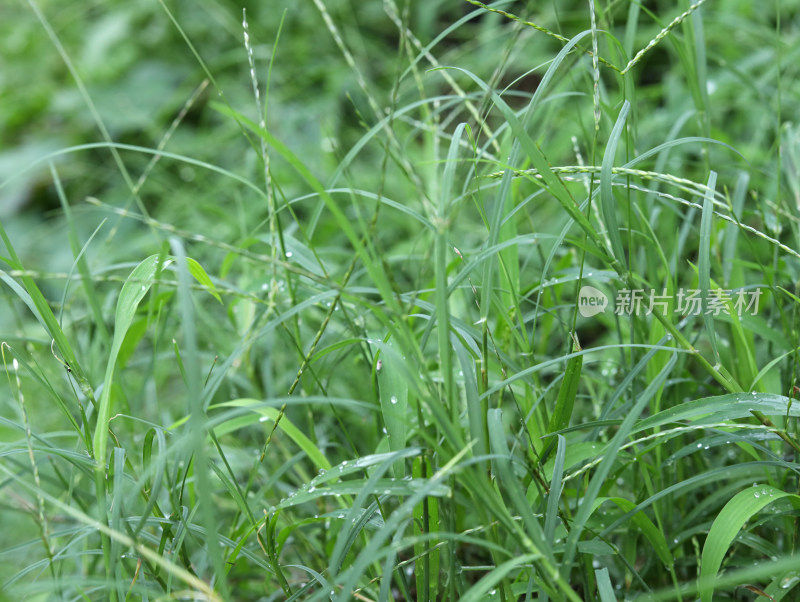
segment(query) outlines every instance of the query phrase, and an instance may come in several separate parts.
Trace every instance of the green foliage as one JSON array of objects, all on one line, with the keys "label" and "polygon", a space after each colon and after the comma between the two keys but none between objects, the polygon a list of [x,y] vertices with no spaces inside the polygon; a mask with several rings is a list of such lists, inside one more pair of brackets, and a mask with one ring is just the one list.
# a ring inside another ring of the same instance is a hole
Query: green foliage
[{"label": "green foliage", "polygon": [[798,582],[798,354],[800,291],[800,95],[798,2],[574,2],[386,1],[230,3],[26,0],[4,8],[0,26],[0,349],[6,376],[0,385],[0,599],[403,600],[688,600],[795,599]]}]

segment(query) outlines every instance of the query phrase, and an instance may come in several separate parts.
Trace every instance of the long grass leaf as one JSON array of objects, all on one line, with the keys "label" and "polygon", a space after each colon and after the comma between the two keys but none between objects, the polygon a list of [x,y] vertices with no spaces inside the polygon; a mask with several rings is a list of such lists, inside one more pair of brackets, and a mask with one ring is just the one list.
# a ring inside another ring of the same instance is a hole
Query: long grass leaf
[{"label": "long grass leaf", "polygon": [[715,580],[729,546],[747,521],[766,506],[780,499],[787,498],[795,509],[800,509],[800,496],[786,492],[767,485],[763,486],[758,485],[739,492],[722,509],[712,525],[703,547],[700,570],[699,587],[701,602],[711,602],[715,589]]},{"label": "long grass leaf", "polygon": [[613,174],[612,170],[619,141],[623,134],[626,120],[631,104],[626,100],[623,105],[611,133],[604,153],[600,178],[600,192],[602,213],[613,252],[617,260],[624,265],[626,261],[621,233],[617,218],[617,204],[613,194],[612,185]]},{"label": "long grass leaf", "polygon": [[699,274],[699,288],[702,301],[702,311],[707,334],[710,341],[716,363],[719,364],[719,354],[714,326],[714,318],[713,311],[709,309],[710,293],[710,261],[713,197],[716,184],[717,174],[712,171],[709,176],[708,183],[708,191],[704,199],[700,230],[698,270]]}]

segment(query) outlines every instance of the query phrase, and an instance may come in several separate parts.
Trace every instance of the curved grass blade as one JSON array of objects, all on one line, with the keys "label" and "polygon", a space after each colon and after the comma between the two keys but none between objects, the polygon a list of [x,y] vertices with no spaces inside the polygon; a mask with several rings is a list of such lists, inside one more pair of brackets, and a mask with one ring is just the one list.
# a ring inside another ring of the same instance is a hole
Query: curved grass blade
[{"label": "curved grass blade", "polygon": [[205,287],[208,291],[216,300],[222,304],[222,300],[216,288],[205,270],[199,262],[191,258],[187,257],[186,259],[188,270],[192,277],[200,284]]},{"label": "curved grass blade", "polygon": [[740,492],[729,501],[720,512],[712,525],[704,545],[701,560],[700,574],[698,582],[701,602],[711,602],[715,589],[715,580],[729,546],[747,521],[766,506],[782,498],[787,498],[796,509],[800,509],[800,496],[782,491],[772,486],[766,485],[749,488]]},{"label": "curved grass blade", "polygon": [[[665,567],[670,567],[675,563],[663,533],[660,531],[647,515],[642,512],[638,512],[630,517],[636,526],[653,547],[656,554]],[[609,501],[615,504],[622,510],[627,513],[635,508],[636,504],[627,499],[618,497],[612,497],[602,501]]]},{"label": "curved grass blade", "polygon": [[639,422],[631,432],[635,433],[670,423],[678,423],[684,421],[691,421],[697,424],[709,424],[750,417],[752,412],[757,411],[767,415],[785,415],[800,416],[800,407],[796,404],[792,404],[790,398],[776,394],[751,392],[753,393],[737,393],[694,400],[664,410]]},{"label": "curved grass blade", "polygon": [[[318,469],[327,470],[331,469],[331,464],[325,456],[307,436],[284,415],[279,422],[279,428],[282,430],[303,450]],[[261,400],[241,398],[218,404],[218,407],[239,407],[250,408],[255,412],[261,415],[263,421],[276,421],[280,413],[279,408],[267,407],[263,407]]]},{"label": "curved grass blade", "polygon": [[[158,272],[166,266],[160,266],[158,262],[158,255],[152,255],[140,263],[130,274],[119,295],[115,316],[115,324],[113,340],[107,363],[102,392],[98,403],[97,420],[93,442],[94,450],[94,455],[97,461],[96,471],[102,475],[106,469],[105,462],[108,438],[108,425],[111,412],[111,393],[114,371],[121,346],[130,327],[139,304],[153,283]],[[171,263],[171,259],[166,263]]]},{"label": "curved grass blade", "polygon": [[483,577],[459,599],[462,602],[481,602],[489,598],[487,594],[510,573],[515,570],[518,566],[533,562],[541,557],[536,554],[525,554],[507,561],[496,567]]}]

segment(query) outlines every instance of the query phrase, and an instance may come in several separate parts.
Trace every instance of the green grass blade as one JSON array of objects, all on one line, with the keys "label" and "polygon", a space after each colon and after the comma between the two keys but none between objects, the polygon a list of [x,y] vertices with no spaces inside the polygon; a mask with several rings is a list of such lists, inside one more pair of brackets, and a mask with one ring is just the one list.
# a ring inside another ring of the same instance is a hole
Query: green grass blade
[{"label": "green grass blade", "polygon": [[[674,560],[664,535],[650,519],[647,515],[640,511],[630,517],[633,523],[652,546],[654,551],[664,566],[668,568],[674,564]],[[607,500],[615,504],[625,512],[630,512],[637,506],[632,501],[623,498],[613,497]]]},{"label": "green grass blade", "polygon": [[[439,550],[435,548],[435,539],[425,539],[414,544],[415,560],[415,578],[417,591],[420,599],[437,599],[438,593],[440,554]],[[414,533],[422,535],[435,534],[439,529],[438,501],[436,497],[430,496],[424,498],[414,509]],[[413,466],[412,479],[422,482],[432,473],[432,466],[428,457],[421,456],[413,459]]]},{"label": "green grass blade", "polygon": [[[404,374],[402,355],[395,349],[392,338],[382,348],[379,358],[380,367],[377,371],[381,412],[391,452],[405,449],[409,420],[409,386]],[[394,476],[398,478],[405,476],[405,463],[399,459],[393,468]]]},{"label": "green grass blade", "polygon": [[486,437],[486,429],[485,414],[482,409],[479,397],[475,363],[472,357],[459,339],[454,337],[454,346],[457,358],[458,358],[463,380],[464,394],[466,401],[470,440],[473,444],[473,454],[478,455],[484,455],[488,453],[489,447]]},{"label": "green grass blade", "polygon": [[751,392],[752,393],[737,393],[699,399],[689,401],[662,411],[657,414],[641,420],[633,429],[633,433],[639,432],[667,424],[689,421],[699,424],[710,424],[750,417],[754,411],[763,413],[768,416],[776,416],[785,415],[800,416],[800,404],[792,404],[789,398],[781,395]]},{"label": "green grass blade", "polygon": [[[326,457],[310,439],[284,415],[281,419],[278,427],[286,433],[310,459],[319,470],[329,470],[331,466],[330,462]],[[280,413],[279,408],[263,407],[262,402],[255,399],[241,398],[218,404],[218,407],[238,407],[249,408],[262,417],[263,421],[276,421]]]},{"label": "green grass blade", "polygon": [[563,490],[563,475],[566,457],[566,439],[561,435],[556,435],[557,441],[556,453],[553,465],[552,477],[550,481],[550,490],[548,494],[544,528],[544,535],[547,542],[550,547],[554,547],[555,532],[558,520],[559,504]]},{"label": "green grass blade", "polygon": [[488,594],[492,590],[510,573],[516,570],[518,566],[528,563],[534,562],[540,558],[537,554],[525,554],[507,561],[501,565],[496,567],[483,577],[459,599],[462,602],[480,602],[489,599]]},{"label": "green grass blade", "polygon": [[[723,274],[722,281],[726,287],[730,286],[736,257],[737,242],[740,229],[735,223],[728,223],[725,227],[722,254],[722,268]],[[745,171],[739,172],[733,193],[732,206],[732,215],[738,220],[742,213],[746,193],[748,188],[749,178],[749,174]]]},{"label": "green grass blade", "polygon": [[702,311],[707,334],[710,341],[715,361],[718,365],[720,360],[715,330],[713,313],[709,311],[710,279],[710,266],[711,234],[713,215],[713,197],[716,184],[717,174],[712,171],[709,175],[707,192],[703,202],[702,216],[700,229],[698,270],[699,276],[699,288],[702,301]]},{"label": "green grass blade", "polygon": [[[127,493],[124,486],[125,468],[125,450],[116,446],[112,453],[113,465],[113,483],[109,527],[115,532],[123,532],[121,517],[125,504],[124,500]],[[118,561],[120,554],[120,542],[112,538],[110,555],[112,573],[116,576],[115,585],[119,599],[124,600],[125,596],[121,575],[118,569]]]},{"label": "green grass blade", "polygon": [[[567,361],[564,377],[560,386],[555,408],[549,422],[548,431],[550,433],[564,429],[568,426],[573,412],[574,404],[580,382],[581,372],[583,361],[583,355],[576,354]],[[577,349],[573,349],[573,353],[580,351]]]},{"label": "green grass blade", "polygon": [[108,425],[111,412],[111,394],[114,372],[116,365],[117,356],[140,303],[153,283],[158,270],[166,266],[158,267],[158,255],[152,255],[140,263],[131,273],[123,286],[118,299],[115,316],[114,336],[106,367],[102,393],[100,397],[94,439],[94,455],[97,460],[97,471],[102,474],[106,472],[105,463],[108,438]]},{"label": "green grass blade", "polygon": [[223,303],[221,298],[217,290],[212,281],[200,263],[191,258],[187,258],[187,263],[188,271],[195,280],[207,289],[210,294],[221,304]]},{"label": "green grass blade", "polygon": [[601,602],[615,602],[617,601],[612,584],[610,579],[609,572],[607,568],[597,569],[595,572],[597,583],[598,592]]},{"label": "green grass blade", "polygon": [[787,498],[795,509],[800,509],[800,496],[783,491],[769,485],[761,486],[757,485],[739,492],[722,509],[712,525],[703,547],[700,570],[699,587],[701,602],[711,602],[715,589],[715,580],[729,546],[747,521],[768,505],[782,498]]},{"label": "green grass blade", "polygon": [[441,376],[443,383],[443,400],[446,406],[450,408],[453,422],[457,421],[459,410],[454,394],[452,362],[452,346],[450,342],[450,314],[448,296],[448,266],[452,246],[449,241],[449,208],[452,200],[451,195],[455,187],[456,168],[461,138],[465,133],[469,135],[470,131],[466,123],[460,123],[456,129],[448,153],[443,176],[441,182],[441,189],[437,207],[435,245],[435,266],[437,335]]},{"label": "green grass blade", "polygon": [[608,140],[603,159],[600,177],[600,191],[602,215],[606,226],[608,235],[614,255],[619,262],[624,265],[626,261],[621,233],[617,218],[617,203],[614,197],[612,186],[613,177],[612,170],[619,141],[623,134],[626,120],[631,104],[626,100],[623,105]]}]

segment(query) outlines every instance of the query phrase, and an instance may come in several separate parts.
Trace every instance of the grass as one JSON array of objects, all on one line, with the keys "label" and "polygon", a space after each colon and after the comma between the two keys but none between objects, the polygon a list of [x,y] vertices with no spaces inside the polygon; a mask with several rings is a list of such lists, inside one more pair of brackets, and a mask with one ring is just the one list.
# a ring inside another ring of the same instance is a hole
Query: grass
[{"label": "grass", "polygon": [[162,600],[793,600],[797,595],[800,435],[797,372],[800,251],[797,114],[798,3],[701,2],[643,3],[319,2],[239,7],[227,2],[94,3],[70,6],[31,0],[13,5],[0,28],[7,68],[0,82],[0,120],[6,129],[0,154],[1,350],[6,377],[0,385],[0,597],[5,599]]}]

